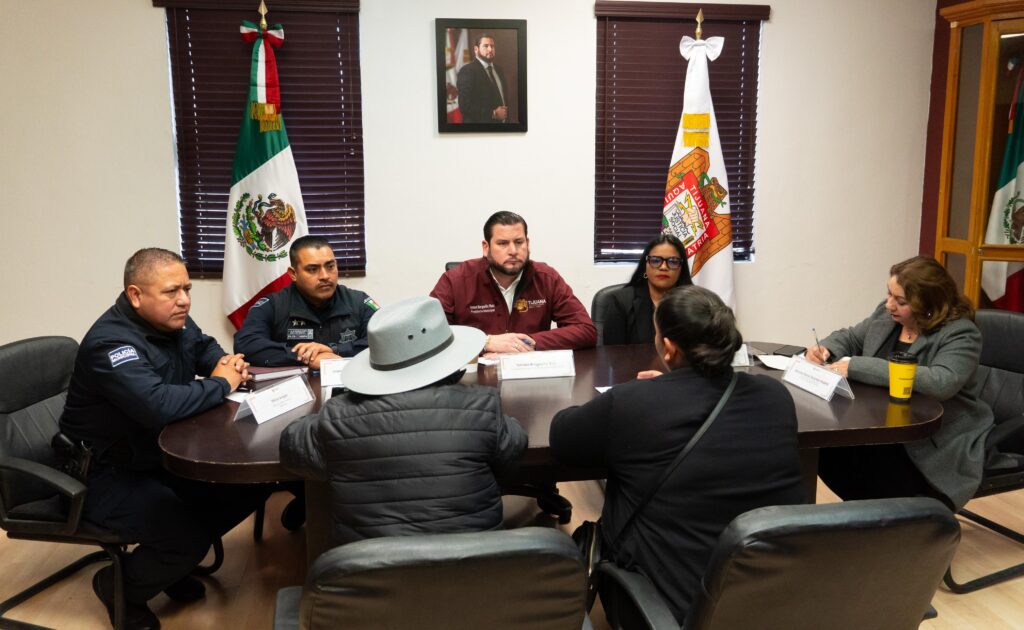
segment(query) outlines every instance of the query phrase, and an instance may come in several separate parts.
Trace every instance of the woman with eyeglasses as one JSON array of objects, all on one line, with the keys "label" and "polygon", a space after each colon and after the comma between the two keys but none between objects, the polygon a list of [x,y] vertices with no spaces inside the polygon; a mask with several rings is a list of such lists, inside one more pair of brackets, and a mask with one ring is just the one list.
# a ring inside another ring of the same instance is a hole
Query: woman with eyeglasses
[{"label": "woman with eyeglasses", "polygon": [[692,284],[683,244],[678,238],[670,234],[662,233],[646,245],[636,269],[627,285],[611,293],[604,322],[603,343],[609,345],[652,343],[654,339],[653,314],[654,308],[672,287]]}]

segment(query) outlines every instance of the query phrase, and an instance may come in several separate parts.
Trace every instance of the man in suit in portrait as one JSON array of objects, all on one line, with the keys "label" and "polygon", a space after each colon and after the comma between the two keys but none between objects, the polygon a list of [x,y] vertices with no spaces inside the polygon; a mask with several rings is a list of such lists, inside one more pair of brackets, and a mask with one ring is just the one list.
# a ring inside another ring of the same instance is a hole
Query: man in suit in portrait
[{"label": "man in suit in portrait", "polygon": [[502,71],[494,62],[496,49],[494,37],[485,33],[478,36],[475,40],[473,48],[475,59],[461,68],[457,80],[459,107],[463,117],[463,123],[505,123],[508,119],[507,89]]}]

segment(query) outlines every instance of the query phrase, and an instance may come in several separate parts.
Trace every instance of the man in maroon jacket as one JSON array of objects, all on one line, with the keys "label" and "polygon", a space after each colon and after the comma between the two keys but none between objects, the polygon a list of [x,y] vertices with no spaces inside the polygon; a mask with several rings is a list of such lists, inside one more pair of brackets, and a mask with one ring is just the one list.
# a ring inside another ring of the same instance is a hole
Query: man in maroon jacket
[{"label": "man in maroon jacket", "polygon": [[[484,225],[483,257],[466,261],[442,275],[430,295],[440,301],[450,324],[476,327],[488,334],[484,350],[491,353],[525,352],[534,350],[577,349],[591,347],[596,344],[596,329],[585,309],[563,278],[551,266],[530,260],[526,222],[520,215],[502,210],[492,215]],[[553,321],[558,328],[550,328]]]}]

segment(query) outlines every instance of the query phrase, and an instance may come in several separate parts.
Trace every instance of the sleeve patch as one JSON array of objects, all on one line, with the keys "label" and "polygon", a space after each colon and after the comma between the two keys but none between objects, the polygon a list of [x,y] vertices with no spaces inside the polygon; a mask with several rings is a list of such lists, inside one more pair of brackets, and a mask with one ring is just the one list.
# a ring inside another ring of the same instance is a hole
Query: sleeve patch
[{"label": "sleeve patch", "polygon": [[269,302],[269,298],[267,297],[263,297],[261,298],[255,302],[251,308],[257,308],[262,306],[268,302]]},{"label": "sleeve patch", "polygon": [[367,297],[363,300],[363,304],[371,309],[371,310],[376,311],[381,308],[379,304],[371,297]]},{"label": "sleeve patch", "polygon": [[127,345],[118,348],[109,352],[108,355],[111,363],[111,367],[116,367],[127,362],[138,360],[139,358],[137,351],[133,346]]}]

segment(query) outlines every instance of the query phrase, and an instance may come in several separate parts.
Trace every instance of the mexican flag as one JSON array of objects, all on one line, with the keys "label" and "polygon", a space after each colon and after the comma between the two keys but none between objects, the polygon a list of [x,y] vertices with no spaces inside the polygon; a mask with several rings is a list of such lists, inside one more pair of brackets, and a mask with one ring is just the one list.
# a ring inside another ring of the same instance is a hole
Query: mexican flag
[{"label": "mexican flag", "polygon": [[[1011,110],[1010,134],[1005,151],[996,191],[993,197],[985,239],[985,244],[1024,244],[1024,143],[1024,107],[1019,107],[1019,86]],[[1017,262],[983,261],[981,286],[996,308],[1024,313],[1024,264]]]},{"label": "mexican flag", "polygon": [[281,97],[274,49],[283,43],[284,33],[280,24],[266,28],[243,20],[240,32],[244,41],[253,43],[249,94],[245,108],[235,156],[227,215],[223,279],[223,302],[226,315],[236,328],[240,328],[251,305],[257,300],[288,285],[288,248],[292,240],[308,233],[298,176],[281,114]]},{"label": "mexican flag", "polygon": [[463,117],[458,102],[457,78],[459,70],[472,60],[468,40],[468,28],[459,29],[448,28],[445,52],[446,58],[446,99],[447,121],[451,123],[463,123]]},{"label": "mexican flag", "polygon": [[683,98],[683,110],[675,142],[666,184],[662,221],[663,229],[679,238],[686,248],[686,255],[694,283],[717,293],[726,304],[735,309],[733,282],[733,258],[730,215],[727,199],[729,185],[711,97],[707,62],[717,59],[724,45],[723,37],[712,37],[705,40],[684,36],[680,43],[680,53],[688,61]]}]

